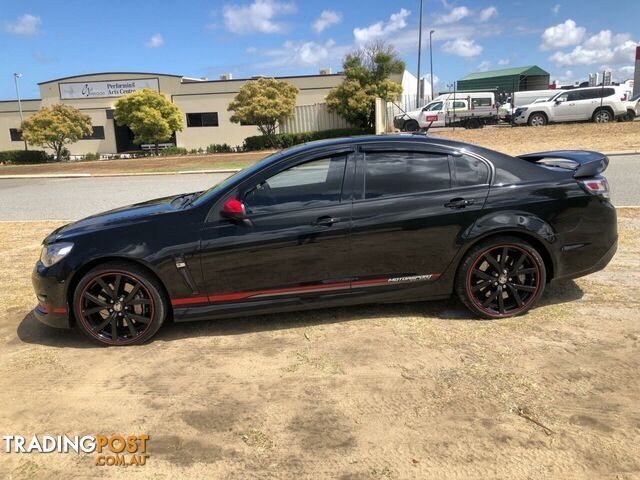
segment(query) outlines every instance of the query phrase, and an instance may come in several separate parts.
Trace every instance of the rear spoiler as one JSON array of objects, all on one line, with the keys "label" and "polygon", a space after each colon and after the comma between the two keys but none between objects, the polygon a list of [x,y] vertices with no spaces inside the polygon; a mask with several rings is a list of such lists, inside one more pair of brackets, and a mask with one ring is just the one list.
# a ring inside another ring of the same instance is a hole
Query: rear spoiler
[{"label": "rear spoiler", "polygon": [[552,151],[532,153],[518,156],[518,158],[535,163],[543,163],[547,165],[573,169],[575,178],[595,176],[603,172],[607,168],[609,161],[608,157],[601,153],[592,151],[572,150],[561,150],[557,151]]}]

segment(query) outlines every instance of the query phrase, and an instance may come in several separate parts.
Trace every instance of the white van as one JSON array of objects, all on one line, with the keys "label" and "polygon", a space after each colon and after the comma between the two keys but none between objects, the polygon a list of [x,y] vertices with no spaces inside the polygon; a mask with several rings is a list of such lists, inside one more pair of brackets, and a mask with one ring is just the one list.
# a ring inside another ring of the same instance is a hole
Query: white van
[{"label": "white van", "polygon": [[453,92],[438,96],[431,102],[419,109],[403,113],[394,117],[394,127],[402,131],[417,131],[424,128],[450,126],[462,126],[466,128],[479,128],[486,124],[497,122],[497,110],[494,92]]}]

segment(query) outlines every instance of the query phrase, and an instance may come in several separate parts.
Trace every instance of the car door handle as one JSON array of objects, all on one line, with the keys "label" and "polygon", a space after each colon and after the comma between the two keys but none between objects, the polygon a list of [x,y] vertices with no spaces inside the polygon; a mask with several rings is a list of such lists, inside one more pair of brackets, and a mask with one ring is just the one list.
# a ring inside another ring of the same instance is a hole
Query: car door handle
[{"label": "car door handle", "polygon": [[339,219],[329,216],[322,216],[318,218],[311,224],[314,226],[322,226],[329,227],[336,223]]},{"label": "car door handle", "polygon": [[469,205],[475,204],[477,202],[473,199],[455,198],[444,204],[445,207],[455,209],[460,209],[464,208]]}]

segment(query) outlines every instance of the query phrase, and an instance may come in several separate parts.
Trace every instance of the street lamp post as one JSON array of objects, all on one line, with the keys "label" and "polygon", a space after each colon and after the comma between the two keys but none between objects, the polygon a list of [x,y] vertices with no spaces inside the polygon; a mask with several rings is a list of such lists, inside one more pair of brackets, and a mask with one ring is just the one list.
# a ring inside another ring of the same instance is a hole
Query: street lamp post
[{"label": "street lamp post", "polygon": [[435,30],[430,30],[429,39],[430,62],[430,74],[431,96],[431,100],[433,100],[434,96],[434,88],[433,65],[432,44],[432,37],[434,32],[435,34]]},{"label": "street lamp post", "polygon": [[[14,79],[17,98],[18,104],[19,112],[21,123],[24,121],[22,108],[20,95],[19,90],[18,79],[22,77],[22,73],[14,73]],[[24,140],[25,150],[28,150],[28,148],[26,140]]]},{"label": "street lamp post", "polygon": [[417,67],[417,83],[416,108],[420,108],[421,90],[422,85],[421,82],[421,58],[422,36],[422,31],[423,9],[423,0],[420,0],[419,28],[418,56]]}]

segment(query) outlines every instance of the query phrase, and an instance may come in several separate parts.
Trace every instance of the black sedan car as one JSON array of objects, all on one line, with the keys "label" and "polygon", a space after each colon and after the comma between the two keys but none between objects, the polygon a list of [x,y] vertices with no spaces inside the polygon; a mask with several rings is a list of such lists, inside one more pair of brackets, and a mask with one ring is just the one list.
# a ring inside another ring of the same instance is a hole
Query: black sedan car
[{"label": "black sedan car", "polygon": [[44,323],[58,327],[79,327],[88,337],[106,345],[138,344],[151,338],[166,320],[185,321],[368,303],[397,302],[444,298],[455,292],[468,309],[481,318],[500,318],[522,314],[536,303],[549,281],[581,276],[603,268],[614,255],[617,244],[616,211],[610,202],[607,180],[600,175],[608,165],[607,157],[597,152],[555,151],[513,157],[472,145],[415,134],[336,139],[306,144],[276,153],[206,191],[159,199],[88,217],[55,230],[44,241],[41,257],[32,275],[38,303],[34,314]]}]

